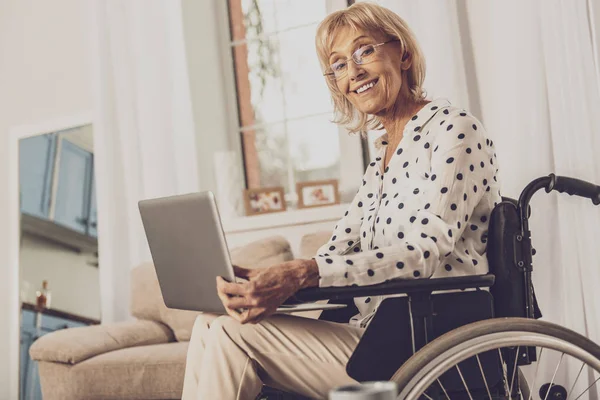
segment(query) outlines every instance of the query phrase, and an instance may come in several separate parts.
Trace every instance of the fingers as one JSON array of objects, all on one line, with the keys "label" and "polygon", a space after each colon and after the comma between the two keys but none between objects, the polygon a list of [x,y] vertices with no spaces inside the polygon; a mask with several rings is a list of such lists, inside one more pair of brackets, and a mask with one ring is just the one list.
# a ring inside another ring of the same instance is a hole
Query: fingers
[{"label": "fingers", "polygon": [[[217,293],[228,314],[239,322],[246,323],[248,319],[248,311],[257,306],[257,301],[244,297],[245,290],[240,290],[241,285],[227,282],[220,277],[217,277]],[[239,312],[240,309],[245,309],[242,313]]]},{"label": "fingers", "polygon": [[246,289],[244,284],[226,282],[222,277],[218,276],[216,280],[217,280],[217,290],[225,294],[230,295],[242,295],[246,294]]},{"label": "fingers", "polygon": [[240,313],[236,310],[228,307],[227,304],[229,300],[229,296],[220,291],[217,291],[219,297],[223,304],[228,315],[233,318],[239,322],[243,321],[242,320],[242,314],[244,313]]},{"label": "fingers", "polygon": [[251,308],[257,306],[256,302],[247,298],[243,297],[227,297],[223,302],[226,307],[232,309],[242,309],[242,308],[246,309]]},{"label": "fingers", "polygon": [[[243,324],[250,323],[256,324],[261,321],[269,315],[265,315],[266,308],[253,307],[247,299],[240,297],[231,298],[226,294],[218,290],[218,295],[222,302],[228,315]],[[237,310],[241,308],[246,308],[241,313]]]},{"label": "fingers", "polygon": [[[217,292],[220,299],[225,308],[227,314],[242,324],[249,323],[256,324],[274,313],[276,309],[272,304],[265,307],[259,306],[259,299],[250,295],[252,291],[248,283],[241,284],[237,283],[231,283],[226,281],[221,277],[216,277],[217,287]],[[267,303],[273,303],[271,300]],[[240,309],[245,311],[239,312]],[[278,304],[282,303],[278,301]]]}]

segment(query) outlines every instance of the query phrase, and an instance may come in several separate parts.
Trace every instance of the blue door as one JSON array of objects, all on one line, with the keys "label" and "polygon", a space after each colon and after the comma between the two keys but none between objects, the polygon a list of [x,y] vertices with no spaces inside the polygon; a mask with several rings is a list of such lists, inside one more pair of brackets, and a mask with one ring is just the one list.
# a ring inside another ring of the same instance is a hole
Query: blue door
[{"label": "blue door", "polygon": [[48,218],[51,198],[51,186],[54,169],[54,165],[56,149],[56,134],[48,134],[21,139],[19,145],[19,174],[21,211],[30,215],[42,218]]},{"label": "blue door", "polygon": [[54,221],[81,233],[86,235],[88,228],[90,205],[92,166],[93,158],[91,153],[70,142],[65,139],[60,139],[59,165]]}]

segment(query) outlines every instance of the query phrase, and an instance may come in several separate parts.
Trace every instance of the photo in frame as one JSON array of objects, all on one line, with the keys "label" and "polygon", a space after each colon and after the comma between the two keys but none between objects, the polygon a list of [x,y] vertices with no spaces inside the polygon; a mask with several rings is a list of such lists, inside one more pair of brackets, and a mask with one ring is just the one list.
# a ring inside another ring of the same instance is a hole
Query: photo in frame
[{"label": "photo in frame", "polygon": [[286,207],[283,187],[270,187],[264,188],[248,189],[244,190],[244,202],[246,211],[246,215],[257,215],[261,214],[286,211]]},{"label": "photo in frame", "polygon": [[296,188],[298,196],[298,208],[307,208],[339,204],[340,201],[338,189],[338,181],[334,179],[335,180],[327,180],[303,182],[299,182],[296,184]]}]

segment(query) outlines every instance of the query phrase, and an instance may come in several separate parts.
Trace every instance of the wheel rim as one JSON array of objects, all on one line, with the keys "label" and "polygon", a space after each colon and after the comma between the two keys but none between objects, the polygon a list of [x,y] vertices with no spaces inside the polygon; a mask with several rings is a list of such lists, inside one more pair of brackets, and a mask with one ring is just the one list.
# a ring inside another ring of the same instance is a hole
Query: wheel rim
[{"label": "wheel rim", "polygon": [[[600,374],[600,360],[582,348],[558,338],[538,333],[523,331],[508,331],[489,334],[470,339],[459,344],[437,357],[424,368],[417,372],[414,376],[401,390],[398,399],[409,400],[418,399],[430,386],[434,384],[443,373],[458,365],[462,361],[488,351],[502,348],[531,346],[539,348],[552,350],[566,354],[580,361]],[[572,396],[569,392],[569,400],[576,400],[578,395]],[[537,370],[532,385],[536,386]],[[443,390],[447,399],[451,397]],[[562,355],[561,361],[556,370],[556,372],[562,363]],[[549,390],[545,397],[549,399]],[[532,395],[535,388],[532,386]],[[514,377],[510,378],[514,382]]]}]

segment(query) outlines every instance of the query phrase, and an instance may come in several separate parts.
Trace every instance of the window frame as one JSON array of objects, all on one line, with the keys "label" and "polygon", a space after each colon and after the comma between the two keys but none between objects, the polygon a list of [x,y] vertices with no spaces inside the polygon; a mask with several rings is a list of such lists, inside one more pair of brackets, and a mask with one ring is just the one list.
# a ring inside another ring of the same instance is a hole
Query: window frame
[{"label": "window frame", "polygon": [[[231,114],[231,125],[235,132],[235,140],[239,143],[240,155],[242,163],[243,177],[245,188],[260,187],[260,169],[257,153],[253,157],[251,152],[256,152],[254,129],[270,126],[280,123],[285,124],[290,121],[304,119],[326,114],[304,115],[297,118],[289,118],[285,115],[281,121],[247,125],[243,123],[253,111],[249,90],[245,91],[239,87],[239,61],[236,57],[236,52],[241,48],[248,48],[239,44],[247,43],[247,39],[233,40],[239,33],[234,32],[234,23],[231,19],[231,2],[237,0],[228,0],[223,3],[224,19],[227,29],[227,35],[224,41],[227,48],[225,52],[231,66],[230,86],[232,89],[227,97],[230,108],[236,112]],[[339,190],[342,202],[349,202],[360,185],[360,180],[370,160],[367,138],[357,138],[350,134],[345,128],[338,126],[338,133],[340,156]],[[327,13],[344,8],[354,3],[354,0],[323,0],[326,4]],[[295,202],[296,198],[295,187],[296,182],[293,176],[293,171],[288,165],[288,182],[293,183],[286,194],[286,200]],[[246,104],[251,105],[242,111],[239,96],[247,96]],[[277,35],[284,30],[267,34],[270,35]],[[247,57],[247,52],[241,55],[237,57]],[[289,148],[287,148],[288,154],[288,160],[290,159]],[[356,162],[357,158],[363,162]],[[246,65],[246,71],[250,72]]]}]

